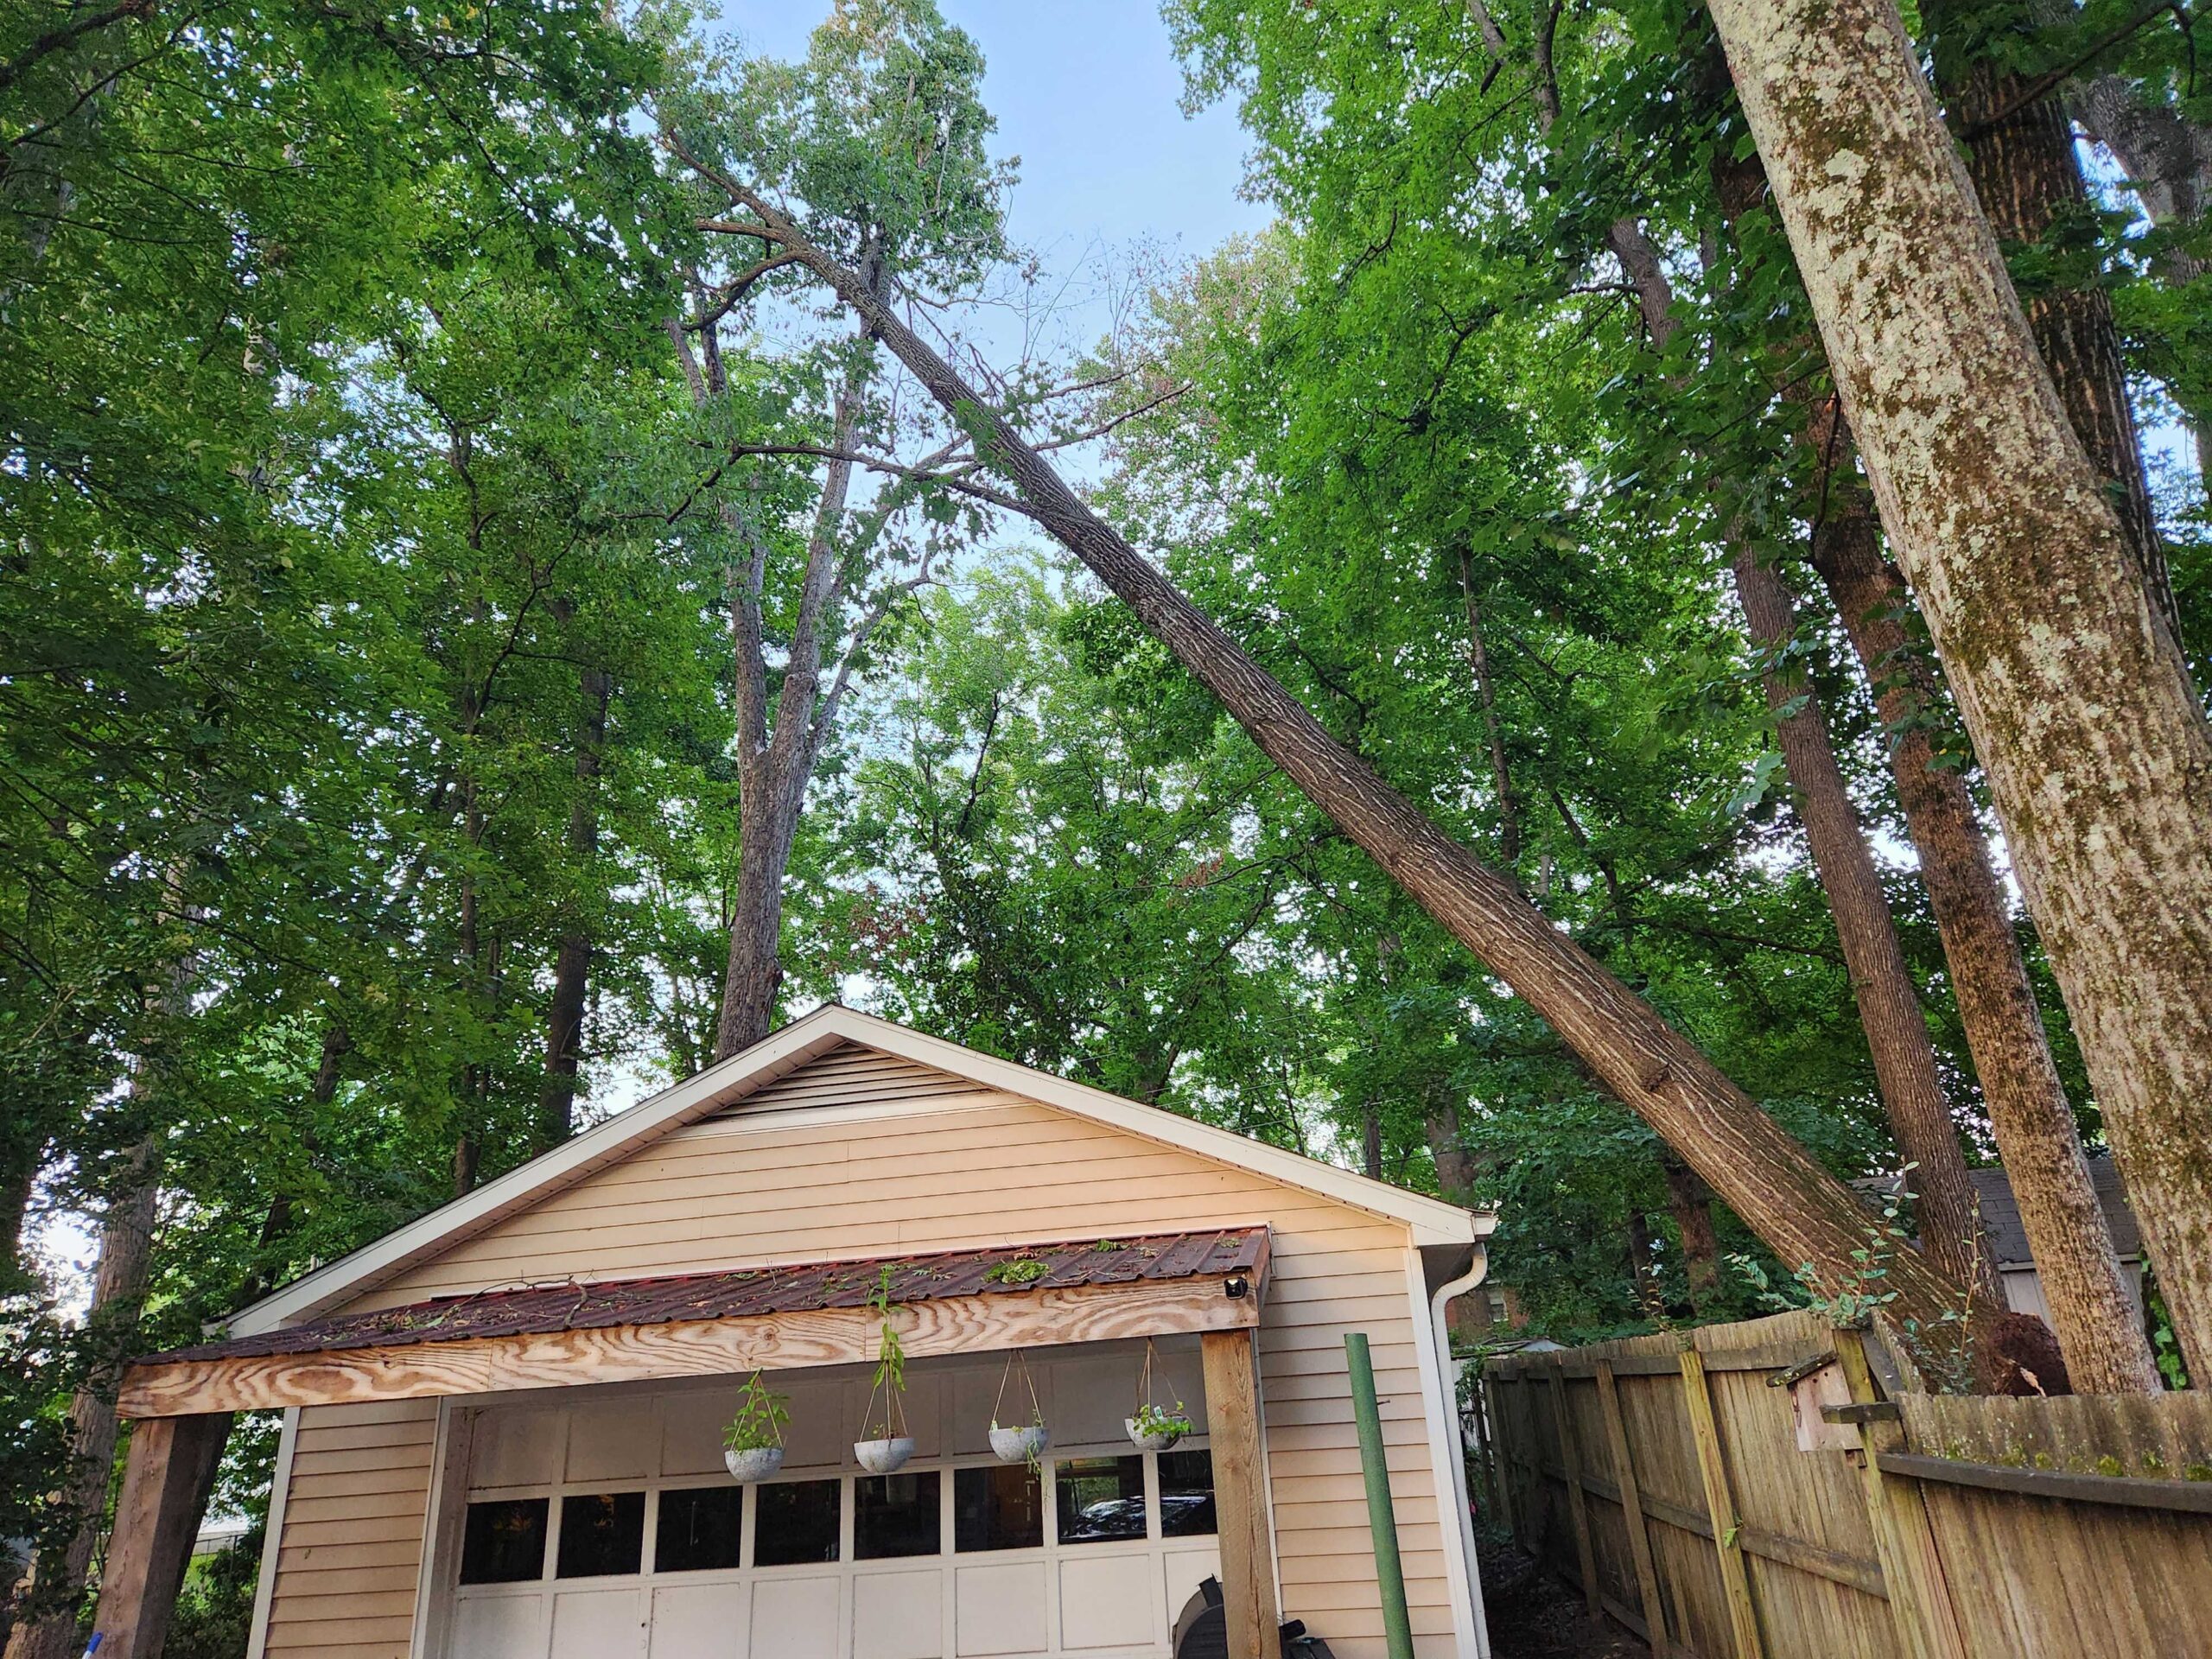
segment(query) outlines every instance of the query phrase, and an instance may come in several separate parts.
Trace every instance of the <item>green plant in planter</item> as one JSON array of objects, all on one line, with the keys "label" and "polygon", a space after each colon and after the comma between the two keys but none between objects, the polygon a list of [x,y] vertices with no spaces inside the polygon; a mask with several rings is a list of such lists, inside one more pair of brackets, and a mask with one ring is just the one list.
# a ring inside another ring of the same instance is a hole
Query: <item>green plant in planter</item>
[{"label": "green plant in planter", "polygon": [[870,1411],[880,1395],[884,1401],[884,1410],[877,1426],[882,1431],[877,1438],[890,1439],[898,1435],[904,1427],[903,1410],[899,1402],[904,1393],[906,1357],[902,1342],[891,1317],[894,1306],[890,1297],[892,1272],[886,1265],[868,1305],[879,1319],[879,1357],[872,1381]]},{"label": "green plant in planter", "polygon": [[1137,1435],[1147,1438],[1160,1435],[1179,1439],[1190,1435],[1196,1431],[1182,1402],[1178,1401],[1171,1407],[1163,1407],[1148,1401],[1138,1406],[1130,1421]]},{"label": "green plant in planter", "polygon": [[741,1452],[761,1450],[783,1446],[783,1429],[789,1421],[788,1396],[767,1389],[762,1372],[756,1370],[739,1395],[738,1409],[724,1430],[723,1443],[727,1451]]}]

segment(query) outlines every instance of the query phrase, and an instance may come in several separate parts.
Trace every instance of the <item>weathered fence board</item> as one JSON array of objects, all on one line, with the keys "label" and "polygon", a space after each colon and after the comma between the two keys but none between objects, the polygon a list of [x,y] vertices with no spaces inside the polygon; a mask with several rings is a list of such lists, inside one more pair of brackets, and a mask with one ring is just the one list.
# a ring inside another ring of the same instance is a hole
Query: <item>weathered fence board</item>
[{"label": "weathered fence board", "polygon": [[[1878,1339],[1833,1330],[1811,1313],[1491,1361],[1484,1381],[1484,1451],[1493,1503],[1525,1548],[1663,1655],[1697,1659],[2198,1659],[2212,1653],[2212,1398],[2193,1394],[2142,1399],[2013,1400],[1927,1395],[1910,1362]],[[1800,1451],[1789,1390],[1769,1381],[1821,1357],[1839,1363],[1855,1405],[1827,1414],[1864,1440],[1858,1449]]]}]

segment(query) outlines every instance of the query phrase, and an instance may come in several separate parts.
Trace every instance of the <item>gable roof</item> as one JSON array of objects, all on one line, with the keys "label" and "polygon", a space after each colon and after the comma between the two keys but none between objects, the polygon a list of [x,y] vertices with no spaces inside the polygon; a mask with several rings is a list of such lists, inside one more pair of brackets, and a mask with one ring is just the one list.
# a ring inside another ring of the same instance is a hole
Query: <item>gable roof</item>
[{"label": "gable roof", "polygon": [[982,1088],[1001,1090],[1408,1225],[1417,1245],[1466,1246],[1488,1236],[1494,1219],[1201,1122],[1018,1065],[833,1003],[785,1027],[760,1042],[633,1106],[530,1161],[249,1306],[226,1322],[233,1336],[248,1336],[313,1318],[639,1151],[669,1133],[753,1098],[818,1058],[851,1044]]}]

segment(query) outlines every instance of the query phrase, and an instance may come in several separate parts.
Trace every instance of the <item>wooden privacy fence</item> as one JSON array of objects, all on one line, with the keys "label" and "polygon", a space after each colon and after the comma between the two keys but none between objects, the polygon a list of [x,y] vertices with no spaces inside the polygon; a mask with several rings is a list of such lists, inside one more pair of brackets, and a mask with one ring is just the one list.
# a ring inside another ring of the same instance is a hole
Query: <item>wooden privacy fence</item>
[{"label": "wooden privacy fence", "polygon": [[1910,1363],[1876,1334],[1833,1329],[1814,1313],[1491,1360],[1484,1370],[1477,1429],[1492,1512],[1539,1560],[1663,1655],[1708,1659],[2202,1659],[2212,1653],[2212,1400],[2202,1394],[2022,1400],[1930,1395]]}]

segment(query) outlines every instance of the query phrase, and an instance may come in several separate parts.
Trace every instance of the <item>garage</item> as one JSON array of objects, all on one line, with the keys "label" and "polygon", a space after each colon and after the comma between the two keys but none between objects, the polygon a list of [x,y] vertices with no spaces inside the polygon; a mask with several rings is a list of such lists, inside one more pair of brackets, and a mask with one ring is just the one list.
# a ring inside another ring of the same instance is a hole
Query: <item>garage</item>
[{"label": "garage", "polygon": [[[772,1482],[740,1486],[722,1469],[719,1436],[734,1391],[727,1386],[481,1405],[467,1424],[467,1491],[448,1592],[453,1600],[445,1652],[470,1659],[660,1659],[710,1654],[744,1659],[947,1659],[947,1656],[1166,1654],[1176,1617],[1218,1565],[1211,1456],[1202,1436],[1157,1452],[1135,1449],[1123,1430],[1142,1360],[1141,1345],[1048,1360],[1028,1368],[1056,1441],[1034,1466],[995,1459],[986,1439],[1001,1367],[948,1364],[915,1369],[906,1399],[916,1455],[896,1474],[871,1476],[852,1463],[850,1446],[868,1403],[866,1370],[787,1378],[791,1430],[785,1469]],[[1195,1343],[1160,1354],[1154,1386],[1203,1420],[1203,1388]]]}]

